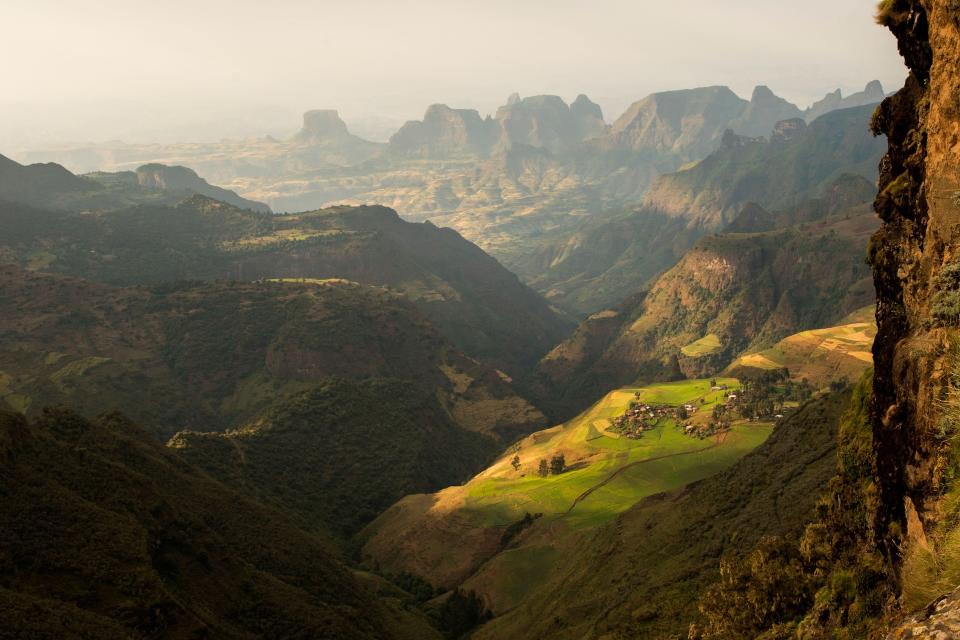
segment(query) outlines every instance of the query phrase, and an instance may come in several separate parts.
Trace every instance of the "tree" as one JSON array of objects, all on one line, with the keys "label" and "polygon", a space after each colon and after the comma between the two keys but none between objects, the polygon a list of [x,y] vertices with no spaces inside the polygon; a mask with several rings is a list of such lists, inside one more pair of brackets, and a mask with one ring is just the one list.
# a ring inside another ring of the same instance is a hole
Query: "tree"
[{"label": "tree", "polygon": [[520,460],[519,455],[514,455],[514,456],[511,461],[511,465],[512,465],[515,471],[519,471],[521,464]]},{"label": "tree", "polygon": [[565,467],[565,458],[562,452],[554,455],[551,459],[550,464],[550,471],[555,475],[559,475],[564,471]]},{"label": "tree", "polygon": [[490,618],[490,614],[486,610],[482,600],[474,591],[461,591],[458,587],[448,598],[440,609],[439,618],[440,627],[448,638],[460,638],[477,626]]},{"label": "tree", "polygon": [[549,473],[549,468],[547,460],[541,459],[539,463],[538,474],[542,477],[546,477]]}]

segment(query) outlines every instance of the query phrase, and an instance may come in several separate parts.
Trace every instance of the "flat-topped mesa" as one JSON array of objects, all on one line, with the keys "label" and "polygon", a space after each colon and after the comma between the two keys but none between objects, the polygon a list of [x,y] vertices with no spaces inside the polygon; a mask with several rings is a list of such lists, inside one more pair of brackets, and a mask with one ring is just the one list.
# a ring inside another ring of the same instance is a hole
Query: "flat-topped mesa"
[{"label": "flat-topped mesa", "polygon": [[655,93],[631,105],[626,112],[614,122],[604,144],[613,148],[663,153],[675,153],[690,159],[701,158],[715,148],[716,143],[734,120],[742,115],[748,103],[737,96],[732,90],[724,86],[714,86],[693,89]]},{"label": "flat-topped mesa", "polygon": [[346,124],[340,117],[338,111],[330,109],[319,109],[305,112],[303,116],[303,126],[296,136],[297,140],[334,140],[346,138],[351,136]]},{"label": "flat-topped mesa", "polygon": [[584,140],[605,134],[606,128],[600,107],[581,94],[569,107],[564,100],[554,95],[543,95],[520,98],[514,94],[506,104],[498,109],[495,118],[500,127],[499,144],[505,147],[520,144],[548,150],[553,153],[561,153],[570,150]]},{"label": "flat-topped mesa", "polygon": [[423,121],[408,121],[390,138],[389,147],[391,152],[401,155],[420,157],[429,157],[465,155],[486,155],[493,144],[495,125],[490,118],[483,119],[475,109],[455,109],[443,104],[434,104],[427,108]]}]

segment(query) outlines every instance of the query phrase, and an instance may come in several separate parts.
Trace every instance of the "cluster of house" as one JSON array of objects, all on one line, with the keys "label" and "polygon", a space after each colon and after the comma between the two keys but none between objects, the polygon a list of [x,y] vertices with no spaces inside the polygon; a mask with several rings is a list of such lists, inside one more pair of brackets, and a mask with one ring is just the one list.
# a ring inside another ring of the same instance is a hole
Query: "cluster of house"
[{"label": "cluster of house", "polygon": [[645,431],[652,429],[658,425],[661,419],[674,416],[675,409],[668,405],[654,405],[638,402],[632,402],[624,414],[611,420],[612,429],[628,438],[640,438]]},{"label": "cluster of house", "polygon": [[685,434],[691,437],[696,437],[700,439],[704,439],[713,435],[723,430],[721,423],[711,422],[711,423],[699,425],[688,424],[683,427]]},{"label": "cluster of house", "polygon": [[[730,428],[729,413],[738,403],[738,393],[730,392],[725,395],[724,404],[714,405],[714,414],[712,420],[705,424],[684,424],[682,428],[685,434],[689,436],[704,439]],[[725,385],[715,385],[710,388],[714,391],[725,391],[729,388]],[[691,408],[696,408],[688,404],[684,406],[689,415],[692,414]]]}]

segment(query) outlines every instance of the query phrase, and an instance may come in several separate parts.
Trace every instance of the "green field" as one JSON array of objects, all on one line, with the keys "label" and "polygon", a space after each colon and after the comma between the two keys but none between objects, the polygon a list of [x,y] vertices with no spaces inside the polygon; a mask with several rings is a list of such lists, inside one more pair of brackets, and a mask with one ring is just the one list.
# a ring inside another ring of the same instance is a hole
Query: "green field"
[{"label": "green field", "polygon": [[[638,391],[643,402],[676,406],[690,402],[700,408],[692,420],[705,419],[713,405],[738,386],[736,379],[726,378],[717,382],[730,388],[726,391],[712,391],[708,380],[695,380],[661,384],[642,388],[627,388],[612,392],[586,412],[562,426],[533,434],[462,488],[464,501],[459,511],[478,525],[500,525],[516,521],[528,511],[559,519],[576,528],[595,526],[611,519],[647,495],[674,489],[716,473],[764,441],[772,429],[768,424],[736,424],[728,433],[704,440],[684,435],[673,419],[667,419],[639,439],[630,439],[608,430],[609,419],[622,414]],[[556,453],[563,453],[569,469],[560,475],[538,476],[537,469],[541,459],[548,460]],[[514,455],[519,455],[521,466],[516,471],[510,462]]]},{"label": "green field", "polygon": [[686,356],[691,357],[700,357],[710,355],[719,351],[723,348],[718,336],[714,334],[709,334],[681,348],[681,353]]},{"label": "green field", "polygon": [[[392,571],[410,571],[437,585],[460,585],[483,594],[495,611],[506,611],[520,604],[533,588],[552,575],[558,559],[571,551],[596,529],[651,495],[672,491],[721,472],[766,440],[773,430],[772,424],[742,422],[723,433],[703,439],[685,435],[670,409],[639,438],[629,438],[613,430],[611,419],[624,414],[634,399],[654,406],[691,404],[697,409],[683,424],[709,422],[712,408],[740,386],[736,378],[720,378],[712,390],[710,380],[692,380],[618,389],[608,394],[582,414],[564,424],[529,435],[508,450],[488,468],[463,485],[449,487],[435,494],[408,496],[381,515],[367,530],[364,553]],[[562,452],[568,466],[562,474],[541,477],[538,472],[539,462]],[[526,529],[503,542],[503,534],[527,514],[540,515]],[[519,457],[519,469],[512,464],[515,456]]]}]

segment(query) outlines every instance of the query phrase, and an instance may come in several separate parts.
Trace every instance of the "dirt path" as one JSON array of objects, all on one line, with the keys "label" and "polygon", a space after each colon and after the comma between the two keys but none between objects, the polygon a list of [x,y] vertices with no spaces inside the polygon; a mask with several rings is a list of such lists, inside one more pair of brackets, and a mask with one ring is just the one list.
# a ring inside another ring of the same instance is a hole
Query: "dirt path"
[{"label": "dirt path", "polygon": [[563,515],[569,514],[578,504],[587,498],[590,494],[606,485],[623,472],[635,466],[669,458],[694,454],[703,452],[719,446],[720,442],[714,442],[714,443],[699,449],[663,455],[633,462],[625,465],[619,468],[601,482],[591,487],[576,497],[571,505]]},{"label": "dirt path", "polygon": [[244,450],[236,440],[232,438],[227,438],[228,440],[233,446],[239,457],[241,465],[246,465],[246,458]]}]

